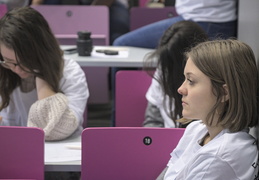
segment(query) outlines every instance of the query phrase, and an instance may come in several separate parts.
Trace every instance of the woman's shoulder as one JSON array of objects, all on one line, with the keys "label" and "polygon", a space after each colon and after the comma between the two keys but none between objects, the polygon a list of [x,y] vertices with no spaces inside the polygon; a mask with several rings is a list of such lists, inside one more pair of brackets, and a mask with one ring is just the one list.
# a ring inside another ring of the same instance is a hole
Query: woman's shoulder
[{"label": "woman's shoulder", "polygon": [[[220,135],[214,139],[204,146],[200,152],[202,154],[211,155],[209,156],[214,157],[226,162],[232,167],[236,167],[237,166],[241,163],[246,164],[246,167],[250,167],[249,163],[252,163],[256,161],[258,154],[257,146],[256,144],[256,140],[250,135],[247,132],[243,131],[232,133],[227,130],[223,130]],[[249,160],[246,158],[250,156]]]},{"label": "woman's shoulder", "polygon": [[202,129],[205,129],[206,127],[202,122],[201,120],[194,120],[190,122],[186,128],[186,131],[198,131]]},{"label": "woman's shoulder", "polygon": [[69,68],[80,67],[80,66],[74,59],[68,58],[64,58],[64,66],[65,68]]},{"label": "woman's shoulder", "polygon": [[72,59],[64,58],[64,68],[63,75],[66,76],[73,76],[75,74],[84,74],[83,70],[82,69],[78,63],[74,60]]},{"label": "woman's shoulder", "polygon": [[250,151],[250,153],[258,151],[257,150],[256,141],[249,133],[245,131],[233,132],[235,133],[229,132],[229,130],[228,129],[224,129],[212,140],[205,146],[203,147],[208,147],[204,149],[217,150],[215,151],[219,154],[218,155],[223,157],[226,156],[230,156],[236,153],[240,153],[244,154],[246,152]]},{"label": "woman's shoulder", "polygon": [[256,139],[247,132],[245,131],[238,131],[240,132],[230,133],[231,132],[226,133],[223,135],[225,147],[227,149],[229,149],[230,153],[232,150],[239,151],[240,153],[244,152],[242,153],[249,151],[257,151],[256,140]]},{"label": "woman's shoulder", "polygon": [[[213,143],[210,145],[210,149],[215,150],[215,156],[223,162],[225,162],[237,173],[238,177],[243,177],[246,172],[249,176],[249,174],[253,174],[256,168],[256,164],[258,163],[258,152],[257,148],[256,141],[251,135],[244,131],[238,131],[240,132],[230,133],[229,132],[225,133]],[[240,178],[243,179],[245,178]]]},{"label": "woman's shoulder", "polygon": [[63,88],[64,84],[78,84],[85,83],[86,81],[85,73],[84,72],[80,66],[75,60],[71,59],[64,59],[64,65],[63,76],[60,82],[60,84]]},{"label": "woman's shoulder", "polygon": [[188,139],[188,141],[191,139],[195,141],[197,141],[201,139],[207,132],[206,126],[200,121],[202,120],[194,120],[186,127],[183,137],[183,139]]}]

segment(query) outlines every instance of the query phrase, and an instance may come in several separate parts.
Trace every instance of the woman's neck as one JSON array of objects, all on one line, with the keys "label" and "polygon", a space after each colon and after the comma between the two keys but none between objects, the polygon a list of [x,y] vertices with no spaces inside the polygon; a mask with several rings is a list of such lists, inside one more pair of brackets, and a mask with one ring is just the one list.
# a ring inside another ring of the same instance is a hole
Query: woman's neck
[{"label": "woman's neck", "polygon": [[223,127],[218,125],[219,126],[207,126],[208,132],[208,134],[204,137],[203,144],[204,145],[208,143],[209,142],[214,138],[224,129]]},{"label": "woman's neck", "polygon": [[25,92],[29,92],[33,90],[33,88],[34,90],[36,86],[35,83],[35,79],[33,76],[25,79],[22,79],[21,84],[21,91],[27,93]]}]

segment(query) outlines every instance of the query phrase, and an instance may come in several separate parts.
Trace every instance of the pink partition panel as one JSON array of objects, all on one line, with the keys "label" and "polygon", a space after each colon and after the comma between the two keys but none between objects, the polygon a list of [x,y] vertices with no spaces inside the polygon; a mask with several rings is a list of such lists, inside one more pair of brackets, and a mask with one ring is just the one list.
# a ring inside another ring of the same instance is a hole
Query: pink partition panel
[{"label": "pink partition panel", "polygon": [[4,4],[0,4],[0,19],[7,11],[7,6]]},{"label": "pink partition panel", "polygon": [[[82,157],[81,176],[81,180],[101,180],[105,179],[110,180],[154,180],[162,171],[166,166],[170,158],[170,154],[178,143],[184,132],[184,129],[172,128],[161,128],[127,127],[108,127],[104,128],[86,128],[82,134]],[[131,116],[134,116],[133,112]]]},{"label": "pink partition panel", "polygon": [[124,70],[116,72],[115,95],[115,126],[120,127],[141,127],[144,120],[145,110],[147,105],[147,101],[145,95],[151,83],[152,77],[144,71],[138,70]]},{"label": "pink partition panel", "polygon": [[148,2],[150,1],[148,0],[139,0],[139,7],[146,7]]},{"label": "pink partition panel", "polygon": [[0,146],[1,144],[0,153],[0,179],[31,179],[44,180],[44,133],[42,129],[25,127],[16,127],[0,126]]},{"label": "pink partition panel", "polygon": [[[73,5],[34,5],[30,7],[32,7],[41,13],[45,17],[49,24],[52,30],[56,37],[62,41],[61,45],[67,45],[76,44],[77,32],[82,30],[86,30],[92,32],[91,38],[97,41],[102,39],[104,43],[95,45],[109,45],[109,9],[105,6],[95,6]],[[68,42],[64,41],[67,40]]]}]

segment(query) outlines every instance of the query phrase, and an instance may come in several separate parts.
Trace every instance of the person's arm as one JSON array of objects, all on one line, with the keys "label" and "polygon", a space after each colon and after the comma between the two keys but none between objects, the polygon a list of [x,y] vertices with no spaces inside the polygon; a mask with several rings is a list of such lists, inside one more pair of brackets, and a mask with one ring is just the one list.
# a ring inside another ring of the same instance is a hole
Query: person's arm
[{"label": "person's arm", "polygon": [[113,0],[93,0],[92,4],[90,5],[105,5],[109,7],[111,6],[111,4],[115,1]]},{"label": "person's arm", "polygon": [[36,127],[41,128],[44,130],[45,136],[45,140],[61,140],[66,138],[72,134],[78,127],[79,123],[75,115],[71,110],[68,105],[68,101],[67,97],[63,94],[62,93],[58,93],[56,94],[48,97],[37,101],[31,106],[28,117],[28,127]]},{"label": "person's arm", "polygon": [[43,129],[45,133],[45,140],[58,140],[63,139],[67,137],[73,133],[78,127],[78,121],[76,117],[70,109],[69,109],[67,97],[63,94],[54,92],[46,81],[36,76],[36,85],[38,100],[31,106],[28,118],[28,126],[32,126],[39,127]]},{"label": "person's arm", "polygon": [[51,88],[47,82],[42,79],[38,77],[36,77],[36,86],[38,98],[40,100],[46,98],[55,94],[56,94]]},{"label": "person's arm", "polygon": [[143,126],[146,127],[164,127],[164,121],[160,113],[160,111],[157,107],[157,106],[154,105],[149,102],[148,101],[147,107],[145,113],[145,119],[143,123]]},{"label": "person's arm", "polygon": [[45,140],[59,140],[64,139],[70,136],[77,129],[82,125],[83,119],[83,115],[89,94],[88,87],[86,81],[85,75],[81,68],[75,61],[71,60],[66,60],[65,64],[63,77],[60,82],[60,86],[62,93],[55,93],[48,88],[48,85],[41,81],[37,82],[42,82],[36,85],[38,93],[39,100],[37,101],[31,106],[28,117],[28,126],[37,127],[42,128],[45,133]]}]

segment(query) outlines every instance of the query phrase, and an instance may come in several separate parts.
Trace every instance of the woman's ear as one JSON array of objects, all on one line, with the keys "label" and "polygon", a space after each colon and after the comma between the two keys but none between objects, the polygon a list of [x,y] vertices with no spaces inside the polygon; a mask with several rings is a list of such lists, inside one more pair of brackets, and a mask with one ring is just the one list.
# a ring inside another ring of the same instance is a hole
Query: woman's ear
[{"label": "woman's ear", "polygon": [[221,102],[227,102],[225,101],[229,100],[229,92],[228,87],[225,83],[223,86],[224,92],[224,94]]}]

